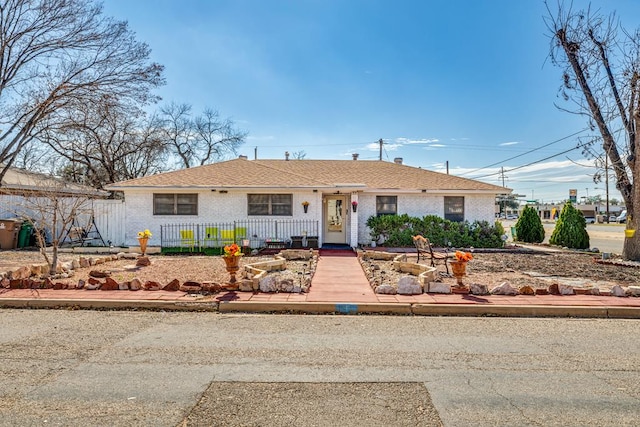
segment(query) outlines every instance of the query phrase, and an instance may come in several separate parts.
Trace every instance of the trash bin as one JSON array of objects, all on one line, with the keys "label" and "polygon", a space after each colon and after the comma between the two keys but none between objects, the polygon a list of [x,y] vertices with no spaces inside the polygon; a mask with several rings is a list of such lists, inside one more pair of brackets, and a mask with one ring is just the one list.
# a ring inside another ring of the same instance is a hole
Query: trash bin
[{"label": "trash bin", "polygon": [[511,226],[511,232],[512,238],[515,242],[517,239],[516,227],[515,226]]},{"label": "trash bin", "polygon": [[20,228],[18,235],[18,239],[17,246],[19,248],[23,248],[29,246],[31,238],[33,228],[32,224],[28,222],[24,222]]},{"label": "trash bin", "polygon": [[0,249],[15,249],[17,246],[18,235],[20,228],[22,224],[22,221],[16,220],[2,219],[0,222]]}]

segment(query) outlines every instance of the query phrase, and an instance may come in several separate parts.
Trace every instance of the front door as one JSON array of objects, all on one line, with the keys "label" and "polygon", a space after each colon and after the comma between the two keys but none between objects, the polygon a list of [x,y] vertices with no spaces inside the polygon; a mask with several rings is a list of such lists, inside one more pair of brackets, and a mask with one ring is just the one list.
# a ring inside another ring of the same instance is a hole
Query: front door
[{"label": "front door", "polygon": [[346,207],[346,196],[336,195],[325,196],[324,223],[324,243],[341,244],[346,244],[346,229],[347,225],[346,220],[346,216],[347,212]]}]

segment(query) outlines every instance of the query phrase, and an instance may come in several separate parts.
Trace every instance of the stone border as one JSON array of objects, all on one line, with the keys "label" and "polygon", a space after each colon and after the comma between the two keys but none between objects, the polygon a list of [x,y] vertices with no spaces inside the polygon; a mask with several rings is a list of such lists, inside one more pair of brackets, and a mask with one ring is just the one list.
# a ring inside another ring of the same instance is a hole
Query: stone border
[{"label": "stone border", "polygon": [[[380,294],[396,294],[411,295],[420,294],[428,292],[431,283],[436,280],[436,267],[432,267],[414,262],[408,262],[406,253],[399,254],[389,252],[364,250],[358,258],[367,278],[375,293]],[[378,283],[377,279],[365,263],[368,260],[377,260],[392,261],[392,268],[396,271],[403,273],[407,273],[418,278],[414,280],[408,277],[408,280],[404,277],[399,280],[397,284],[382,284]]]},{"label": "stone border", "polygon": [[[180,291],[188,293],[217,293],[221,291],[235,291],[256,292],[261,289],[261,283],[266,283],[264,292],[308,292],[317,262],[317,251],[309,250],[286,250],[274,256],[274,260],[260,261],[244,265],[243,270],[245,277],[234,284],[221,284],[213,282],[203,282],[187,281],[181,284],[177,279],[163,285],[157,281],[149,281],[143,282],[136,278],[130,281],[120,283],[114,280],[107,275],[101,277],[91,276],[88,281],[79,280],[77,285],[65,282],[73,277],[75,269],[107,264],[109,262],[124,259],[136,260],[136,267],[149,266],[151,262],[148,257],[133,253],[120,252],[116,254],[108,254],[102,257],[81,257],[65,262],[58,262],[57,273],[51,277],[41,278],[49,273],[49,266],[45,263],[37,263],[0,272],[0,288],[15,289],[51,289],[60,290],[65,289],[106,290],[155,291],[159,290],[172,291]],[[304,278],[304,282],[298,286],[285,280],[279,281],[268,275],[269,272],[287,270],[287,260],[309,260],[309,269]]]},{"label": "stone border", "polygon": [[[375,293],[382,294],[395,294],[412,295],[424,293],[438,293],[449,294],[453,292],[453,287],[449,284],[436,281],[436,268],[406,261],[407,257],[405,253],[399,254],[390,252],[365,250],[359,256],[361,265]],[[564,284],[553,283],[546,289],[535,289],[530,286],[523,286],[517,289],[506,281],[490,289],[487,285],[475,283],[470,284],[467,293],[480,296],[485,295],[505,295],[509,296],[522,295],[532,296],[537,295],[593,295],[623,297],[640,297],[640,286],[631,285],[624,287],[620,285],[615,285],[610,290],[602,290],[597,287],[579,288]],[[418,277],[417,283],[420,287],[410,280],[403,282],[404,277],[400,279],[396,285],[378,285],[376,278],[364,261],[368,260],[392,261],[392,268],[396,271],[405,272]]]}]

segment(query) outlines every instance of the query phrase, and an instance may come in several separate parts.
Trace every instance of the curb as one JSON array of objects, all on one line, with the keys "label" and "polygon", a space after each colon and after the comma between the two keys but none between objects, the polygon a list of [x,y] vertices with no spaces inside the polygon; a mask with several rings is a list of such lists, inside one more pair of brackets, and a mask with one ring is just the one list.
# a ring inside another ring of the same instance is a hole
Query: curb
[{"label": "curb", "polygon": [[218,307],[218,302],[198,302],[155,300],[123,300],[101,299],[43,299],[21,298],[4,298],[0,300],[0,308],[31,308],[44,309],[67,308],[90,309],[145,310],[189,311],[217,311]]},{"label": "curb", "polygon": [[123,300],[105,299],[1,298],[0,308],[35,309],[49,309],[70,308],[77,309],[150,310],[234,313],[281,313],[304,314],[338,314],[351,315],[362,314],[385,315],[442,316],[476,317],[481,316],[510,317],[530,317],[547,318],[556,317],[630,319],[640,319],[640,307],[616,306],[559,306],[525,305],[455,304],[390,303],[354,303],[312,302],[198,301],[145,300]]},{"label": "curb", "polygon": [[608,318],[607,307],[575,306],[552,306],[530,305],[489,305],[467,304],[414,304],[412,311],[414,315],[432,316],[485,316],[508,317],[573,317]]},{"label": "curb", "polygon": [[242,312],[261,313],[278,312],[314,314],[383,314],[408,315],[412,314],[411,304],[405,303],[343,303],[317,302],[258,302],[242,301],[230,302],[220,301],[218,312]]}]

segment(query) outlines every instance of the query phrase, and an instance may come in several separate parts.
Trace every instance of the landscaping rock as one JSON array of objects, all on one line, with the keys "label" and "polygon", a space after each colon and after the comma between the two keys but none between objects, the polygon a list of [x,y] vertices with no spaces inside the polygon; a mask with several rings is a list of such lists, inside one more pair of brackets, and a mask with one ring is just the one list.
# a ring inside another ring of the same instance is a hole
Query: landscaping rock
[{"label": "landscaping rock", "polygon": [[489,290],[487,285],[483,284],[476,283],[472,283],[469,287],[469,293],[473,295],[485,295],[489,294]]},{"label": "landscaping rock", "polygon": [[143,290],[148,291],[157,291],[161,289],[161,286],[159,282],[153,281],[147,281],[142,285]]},{"label": "landscaping rock", "polygon": [[129,290],[129,283],[127,282],[122,282],[118,283],[118,290]]},{"label": "landscaping rock", "polygon": [[178,291],[180,286],[180,284],[179,280],[175,279],[173,280],[162,287],[161,289],[165,291]]},{"label": "landscaping rock", "polygon": [[572,286],[563,284],[559,284],[558,287],[558,288],[560,295],[573,295],[575,294],[574,290]]},{"label": "landscaping rock", "polygon": [[524,295],[535,295],[535,291],[531,286],[525,285],[518,290],[519,294]]},{"label": "landscaping rock", "polygon": [[491,295],[517,295],[518,291],[512,286],[507,282],[503,282],[503,283],[497,286],[490,290]]},{"label": "landscaping rock", "polygon": [[616,285],[611,288],[611,294],[612,296],[621,297],[625,297],[627,296],[625,290],[620,285]]},{"label": "landscaping rock", "polygon": [[101,286],[100,290],[106,291],[109,290],[118,290],[119,286],[118,282],[113,279],[109,277],[108,276],[105,280],[104,284]]},{"label": "landscaping rock", "polygon": [[421,286],[416,277],[412,276],[406,276],[399,279],[397,287],[397,293],[404,295],[413,295],[422,294],[423,292],[422,286]]},{"label": "landscaping rock", "polygon": [[277,287],[276,278],[273,276],[267,276],[260,280],[259,285],[259,290],[262,292],[270,293],[277,292]]},{"label": "landscaping rock", "polygon": [[106,278],[110,276],[111,274],[112,273],[102,270],[93,270],[89,272],[89,276],[91,277],[98,278]]},{"label": "landscaping rock", "polygon": [[388,284],[384,284],[379,286],[375,288],[375,293],[380,294],[388,294],[392,295],[397,294],[397,289],[393,286]]},{"label": "landscaping rock", "polygon": [[629,285],[628,290],[629,295],[636,297],[639,297],[640,295],[640,286],[630,286]]},{"label": "landscaping rock", "polygon": [[253,281],[248,279],[244,279],[240,281],[239,287],[239,291],[246,292],[252,292],[254,291],[253,286]]},{"label": "landscaping rock", "polygon": [[137,257],[136,266],[143,267],[151,265],[151,261],[150,261],[149,257],[145,256],[140,256],[138,259]]},{"label": "landscaping rock", "polygon": [[80,279],[77,284],[76,289],[83,289],[85,287],[86,283],[84,280]]},{"label": "landscaping rock", "polygon": [[552,295],[560,295],[559,285],[556,282],[548,287],[548,293]]},{"label": "landscaping rock", "polygon": [[442,282],[429,282],[428,292],[433,293],[437,293],[450,294],[451,292],[451,287],[449,284]]},{"label": "landscaping rock", "polygon": [[133,278],[129,283],[129,290],[133,291],[137,291],[141,289],[142,289],[143,285],[141,281],[137,278]]},{"label": "landscaping rock", "polygon": [[215,293],[220,292],[221,288],[220,284],[215,282],[203,282],[202,285],[202,291],[204,292]]},{"label": "landscaping rock", "polygon": [[202,288],[202,285],[198,282],[189,281],[184,283],[179,286],[179,290],[183,292],[192,293],[197,293],[201,292]]}]

